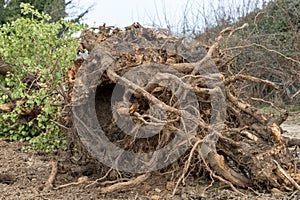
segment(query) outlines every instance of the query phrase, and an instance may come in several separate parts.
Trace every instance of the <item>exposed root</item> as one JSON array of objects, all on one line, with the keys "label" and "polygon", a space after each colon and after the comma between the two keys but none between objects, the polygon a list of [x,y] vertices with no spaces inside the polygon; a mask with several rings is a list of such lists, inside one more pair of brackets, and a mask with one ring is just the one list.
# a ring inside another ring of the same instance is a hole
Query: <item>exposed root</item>
[{"label": "exposed root", "polygon": [[53,186],[53,184],[55,180],[55,178],[57,174],[58,169],[57,164],[57,163],[56,159],[52,158],[50,162],[52,169],[51,167],[51,172],[49,177],[47,181],[45,182],[44,187],[45,188],[52,188]]},{"label": "exposed root", "polygon": [[184,179],[185,175],[189,169],[190,163],[191,165],[191,160],[193,156],[195,151],[199,144],[203,142],[203,140],[200,140],[198,139],[195,144],[194,144],[192,149],[189,154],[188,160],[185,163],[185,164],[182,174],[179,179],[178,179],[173,191],[172,196],[174,196],[179,185],[183,179]]},{"label": "exposed root", "polygon": [[237,193],[243,195],[243,196],[245,195],[241,192],[235,187],[234,186],[230,181],[226,180],[223,178],[217,175],[212,171],[203,157],[201,153],[200,156],[202,159],[205,166],[207,170],[210,174],[212,177],[216,178],[222,182],[223,182],[228,185],[229,185],[231,189]]},{"label": "exposed root", "polygon": [[[245,74],[237,73],[230,69],[232,62],[236,61],[237,55],[228,55],[229,51],[244,47],[229,47],[222,51],[220,45],[224,40],[225,34],[227,34],[226,46],[235,32],[244,29],[247,25],[242,26],[235,29],[229,27],[223,30],[212,45],[206,50],[196,42],[188,50],[180,39],[166,35],[162,38],[151,29],[143,28],[137,23],[125,31],[119,30],[115,32],[102,27],[94,43],[84,43],[85,48],[92,50],[88,59],[71,74],[70,85],[74,86],[72,92],[72,105],[79,109],[74,119],[90,119],[85,108],[77,105],[85,105],[90,99],[89,94],[94,94],[95,89],[101,91],[96,97],[95,107],[102,107],[96,112],[98,120],[82,123],[87,134],[81,134],[82,138],[87,136],[86,140],[93,152],[101,152],[92,136],[98,136],[97,128],[100,123],[107,137],[119,147],[133,153],[142,154],[155,151],[165,147],[177,136],[183,136],[188,140],[172,145],[176,146],[164,157],[168,159],[178,155],[179,159],[169,168],[164,169],[164,174],[171,170],[173,174],[181,173],[173,189],[173,196],[180,184],[184,184],[185,178],[197,170],[209,173],[212,179],[217,179],[231,187],[237,193],[242,194],[235,186],[246,188],[278,188],[284,190],[292,185],[283,176],[276,172],[275,158],[286,170],[290,165],[282,165],[291,161],[291,154],[288,150],[279,125],[286,120],[288,113],[282,111],[279,117],[264,112],[250,104],[249,100],[267,103],[276,108],[274,104],[261,99],[250,97],[247,92],[241,93],[238,83],[243,82],[251,82],[273,90],[280,88],[273,82]],[[100,182],[106,179],[110,170],[104,176],[90,183],[86,188],[96,184],[102,185],[99,189],[100,193],[106,193],[131,187],[146,180],[150,175],[147,173],[129,181],[122,179]],[[159,158],[158,154],[152,153],[145,160],[135,158],[126,163],[130,169],[135,166],[141,166],[145,163],[155,166],[167,160]],[[139,137],[140,129],[145,128],[145,134],[157,127],[161,127],[158,132],[150,137]],[[116,94],[111,91],[115,85],[121,86],[120,92],[112,104],[111,97]],[[188,151],[183,154],[176,152],[183,145],[187,146]],[[116,162],[116,168],[121,169],[119,165],[123,153],[118,159],[108,158]],[[189,51],[196,52],[197,56],[184,54]],[[208,144],[207,148],[200,148],[200,144]],[[77,70],[80,75],[74,80]],[[196,160],[195,151],[200,155]],[[188,61],[189,55],[194,60]],[[182,170],[179,166],[185,166]],[[277,183],[283,183],[282,187]],[[214,131],[216,127],[220,129]],[[188,93],[191,89],[192,94]]]},{"label": "exposed root", "polygon": [[131,188],[137,185],[138,185],[143,182],[149,178],[151,174],[150,173],[146,173],[146,174],[141,175],[131,180],[126,182],[122,182],[116,183],[112,185],[105,187],[101,187],[98,189],[102,194],[107,193],[108,193],[120,190]]},{"label": "exposed root", "polygon": [[73,182],[62,185],[59,186],[52,189],[56,190],[68,187],[73,186],[79,185],[88,181],[88,177],[86,176],[82,176],[84,177],[79,177],[77,181],[75,182]]},{"label": "exposed root", "polygon": [[296,189],[300,191],[300,187],[294,179],[284,170],[276,160],[273,160],[274,162],[277,166],[280,172],[291,182]]},{"label": "exposed root", "polygon": [[91,182],[91,183],[84,187],[86,188],[90,187],[98,183],[102,180],[103,180],[109,175],[112,170],[112,168],[109,170],[108,170],[104,176],[96,180]]}]

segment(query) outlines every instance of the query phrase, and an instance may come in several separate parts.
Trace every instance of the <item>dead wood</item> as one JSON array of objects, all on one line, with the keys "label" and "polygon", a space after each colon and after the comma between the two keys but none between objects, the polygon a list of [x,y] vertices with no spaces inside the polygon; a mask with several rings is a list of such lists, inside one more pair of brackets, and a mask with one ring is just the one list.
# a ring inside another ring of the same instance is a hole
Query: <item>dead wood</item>
[{"label": "dead wood", "polygon": [[48,179],[43,186],[40,187],[40,189],[44,189],[44,188],[48,189],[53,187],[53,184],[55,180],[56,174],[57,176],[58,168],[56,159],[51,159],[50,163],[51,167],[51,172]]},{"label": "dead wood", "polygon": [[104,194],[107,193],[114,192],[120,190],[122,190],[134,187],[140,184],[149,178],[151,174],[150,173],[146,173],[146,174],[141,175],[131,180],[124,182],[115,183],[115,184],[108,186],[104,187],[100,187],[99,189],[100,193]]},{"label": "dead wood", "polygon": [[[102,26],[97,33],[87,30],[83,32],[81,48],[90,51],[89,57],[84,61],[77,61],[67,74],[71,88],[69,95],[70,103],[76,108],[88,103],[90,91],[96,91],[95,98],[97,121],[101,126],[110,140],[128,151],[136,153],[145,153],[159,149],[170,143],[174,137],[183,135],[188,138],[186,142],[175,144],[180,147],[187,144],[189,150],[179,158],[173,166],[177,175],[177,183],[173,193],[185,179],[186,175],[196,171],[206,170],[213,177],[227,184],[234,190],[239,192],[234,186],[246,188],[250,187],[262,190],[277,188],[283,191],[287,188],[298,188],[295,183],[287,180],[287,176],[283,171],[288,174],[292,164],[292,155],[282,134],[282,129],[278,126],[286,120],[288,113],[282,110],[280,115],[266,114],[251,104],[250,100],[260,100],[249,96],[242,97],[238,95],[239,82],[252,82],[276,89],[279,87],[270,81],[240,73],[234,74],[230,69],[229,63],[236,59],[238,55],[230,55],[229,50],[235,47],[227,47],[223,51],[220,44],[226,40],[226,44],[235,32],[243,29],[246,25],[235,29],[229,28],[223,30],[210,47],[202,47],[198,41],[193,41],[192,45],[186,45],[182,39],[148,28],[143,28],[137,23],[123,30]],[[117,183],[100,189],[101,194],[133,186],[146,180],[149,175],[144,174],[131,181]],[[96,132],[91,119],[85,125],[87,140],[91,142],[89,147],[94,152],[101,151],[96,142],[91,139]],[[150,138],[139,138],[139,128],[144,126],[152,126],[148,131],[161,127],[160,131]],[[89,110],[80,110],[74,118],[78,119],[89,118]],[[116,103],[111,106],[114,86],[120,85],[120,90],[117,97]],[[133,122],[127,121],[126,116],[130,116],[135,125],[128,129],[128,135],[120,130]],[[167,118],[161,118],[159,111],[151,111],[153,104],[166,113]],[[125,164],[131,166],[138,166],[142,163],[137,159]],[[195,92],[196,102],[189,99],[189,90]],[[190,124],[181,119],[189,115]],[[149,163],[158,158],[154,156],[148,159]],[[185,104],[179,104],[181,99],[185,100]],[[180,124],[184,125],[185,129],[180,129]],[[151,80],[144,78],[151,75]],[[165,172],[170,168],[166,167]],[[192,134],[192,130],[197,133]]]},{"label": "dead wood", "polygon": [[68,187],[73,186],[79,185],[84,183],[88,181],[88,177],[86,176],[82,176],[81,178],[80,176],[76,182],[73,182],[61,185],[54,188],[52,189],[57,190]]},{"label": "dead wood", "polygon": [[274,161],[278,168],[281,173],[294,185],[296,189],[300,191],[300,187],[296,181],[284,170],[276,160],[274,160]]}]

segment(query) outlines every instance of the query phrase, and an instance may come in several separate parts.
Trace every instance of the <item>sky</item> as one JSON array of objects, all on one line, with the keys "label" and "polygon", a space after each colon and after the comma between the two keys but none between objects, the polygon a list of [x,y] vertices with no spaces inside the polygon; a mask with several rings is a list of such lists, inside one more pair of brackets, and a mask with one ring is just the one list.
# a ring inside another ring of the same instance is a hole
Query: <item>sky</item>
[{"label": "sky", "polygon": [[149,23],[155,22],[155,24],[160,25],[164,22],[164,18],[163,13],[167,13],[168,17],[174,20],[178,17],[178,13],[181,12],[182,7],[186,5],[189,0],[96,0],[77,0],[78,4],[82,10],[89,7],[91,5],[93,5],[92,9],[89,12],[85,17],[84,22],[88,23],[90,26],[103,24],[104,22],[108,25],[112,25],[124,27],[130,25],[134,22],[142,22]]},{"label": "sky", "polygon": [[[113,26],[123,27],[131,25],[134,22],[139,22],[145,26],[154,26],[164,28],[178,29],[182,29],[184,19],[187,18],[190,26],[196,27],[200,29],[209,21],[213,21],[214,17],[211,13],[222,10],[226,11],[221,15],[233,15],[238,12],[242,13],[243,11],[250,10],[256,2],[260,6],[263,0],[73,0],[74,3],[72,9],[69,9],[69,13],[76,13],[76,10],[80,12],[91,6],[93,7],[84,18],[83,22],[88,24],[90,26],[99,26],[106,22],[106,25]],[[238,7],[242,8],[245,10],[238,9]]]},{"label": "sky", "polygon": [[126,26],[132,24],[132,22],[141,21],[147,22],[155,21],[159,24],[157,13],[162,13],[162,11],[164,4],[167,5],[167,10],[168,14],[170,14],[169,10],[172,10],[174,13],[179,12],[179,8],[185,4],[185,0],[170,0],[160,1],[144,0],[146,1],[140,0],[119,0],[101,1],[101,0],[96,3],[94,8],[87,16],[87,21],[90,25],[95,22],[100,23],[106,22],[112,25],[122,26]]}]

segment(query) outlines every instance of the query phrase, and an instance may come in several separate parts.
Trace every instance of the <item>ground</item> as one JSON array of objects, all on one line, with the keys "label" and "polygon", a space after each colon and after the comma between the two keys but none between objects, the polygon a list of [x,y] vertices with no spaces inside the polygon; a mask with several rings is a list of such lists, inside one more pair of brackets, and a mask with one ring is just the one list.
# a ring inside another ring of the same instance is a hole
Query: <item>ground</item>
[{"label": "ground", "polygon": [[[179,187],[177,194],[171,198],[172,189],[168,188],[169,183],[161,176],[158,177],[162,180],[158,180],[155,176],[146,182],[130,190],[116,192],[108,194],[100,194],[96,186],[86,187],[88,182],[59,189],[55,189],[55,187],[72,182],[76,182],[79,177],[87,177],[91,181],[97,179],[97,170],[93,164],[79,165],[65,160],[71,160],[66,158],[68,154],[61,153],[59,156],[59,163],[58,172],[53,187],[43,187],[49,176],[51,171],[51,167],[50,162],[52,158],[58,156],[53,154],[47,154],[40,152],[21,152],[22,143],[14,142],[0,141],[0,199],[60,199],[154,199],[245,199],[300,199],[300,193],[261,194],[254,192],[240,190],[247,196],[242,196],[232,191],[226,186],[216,183],[208,189],[206,193],[203,193],[203,189],[211,183],[206,181],[198,181],[187,180],[187,187]],[[288,131],[287,135],[300,138],[300,115],[298,114],[290,117],[282,126],[283,129]]]},{"label": "ground", "polygon": [[281,127],[284,129],[282,130],[288,131],[283,135],[286,135],[290,137],[296,138],[300,138],[300,115],[299,113],[297,114],[293,114],[289,117],[287,121],[282,124]]}]

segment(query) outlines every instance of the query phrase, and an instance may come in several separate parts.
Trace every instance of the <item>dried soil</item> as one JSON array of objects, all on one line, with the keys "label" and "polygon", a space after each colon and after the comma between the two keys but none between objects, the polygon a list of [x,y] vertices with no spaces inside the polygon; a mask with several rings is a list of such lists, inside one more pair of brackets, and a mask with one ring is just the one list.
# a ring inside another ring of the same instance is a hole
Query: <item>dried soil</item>
[{"label": "dried soil", "polygon": [[[300,199],[300,193],[282,193],[276,194],[275,190],[273,194],[266,194],[256,193],[250,190],[240,190],[247,195],[243,197],[233,192],[226,186],[219,183],[215,183],[203,194],[203,189],[211,183],[206,180],[194,180],[190,179],[186,180],[186,185],[179,188],[175,196],[171,197],[172,189],[172,183],[168,182],[167,176],[153,176],[146,182],[132,189],[125,191],[120,191],[108,194],[100,194],[97,190],[98,185],[86,188],[88,182],[56,190],[52,188],[42,188],[50,174],[51,170],[50,160],[54,157],[58,157],[58,173],[54,183],[54,187],[71,182],[76,182],[79,177],[87,176],[91,181],[97,179],[101,173],[101,169],[96,164],[87,162],[79,164],[71,161],[77,158],[69,158],[69,155],[65,152],[58,154],[47,154],[40,152],[22,152],[21,147],[25,144],[14,142],[0,141],[0,199],[93,199],[230,199]],[[293,137],[299,137],[300,124],[299,115],[289,117],[289,120],[282,125],[283,129],[290,130],[287,134]]]}]

